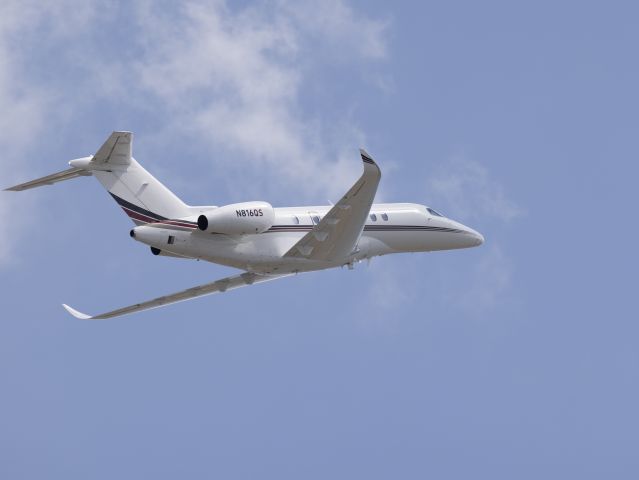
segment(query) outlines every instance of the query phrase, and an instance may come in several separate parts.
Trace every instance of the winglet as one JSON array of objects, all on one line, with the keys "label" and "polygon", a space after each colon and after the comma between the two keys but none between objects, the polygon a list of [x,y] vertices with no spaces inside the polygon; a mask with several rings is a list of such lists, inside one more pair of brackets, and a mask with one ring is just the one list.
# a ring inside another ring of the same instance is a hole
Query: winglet
[{"label": "winglet", "polygon": [[90,316],[80,312],[65,304],[61,304],[67,311],[69,313],[76,318],[83,320],[91,319],[94,318]]},{"label": "winglet", "polygon": [[360,148],[360,154],[363,161],[364,162],[370,164],[376,165],[370,154],[369,154],[362,148]]}]

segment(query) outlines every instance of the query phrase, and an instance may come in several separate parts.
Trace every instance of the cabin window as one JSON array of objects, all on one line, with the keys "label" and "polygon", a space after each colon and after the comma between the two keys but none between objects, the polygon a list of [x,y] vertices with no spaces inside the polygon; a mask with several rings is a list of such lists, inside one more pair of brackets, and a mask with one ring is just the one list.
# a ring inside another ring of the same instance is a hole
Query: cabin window
[{"label": "cabin window", "polygon": [[377,217],[376,214],[372,213],[374,214],[370,214],[370,218],[373,222],[377,221]]},{"label": "cabin window", "polygon": [[382,213],[381,216],[384,221],[388,221],[388,215],[386,213]]},{"label": "cabin window", "polygon": [[175,240],[175,237],[173,236],[168,236],[167,244],[168,243],[170,245],[174,244]]},{"label": "cabin window", "polygon": [[312,219],[314,224],[318,224],[320,221],[320,220],[319,216],[315,215],[311,217],[313,218]]},{"label": "cabin window", "polygon": [[435,216],[442,217],[443,217],[443,215],[435,210],[431,208],[427,207],[428,212]]},{"label": "cabin window", "polygon": [[298,224],[300,223],[299,218],[297,216],[293,216],[292,219],[293,224],[297,225]]}]

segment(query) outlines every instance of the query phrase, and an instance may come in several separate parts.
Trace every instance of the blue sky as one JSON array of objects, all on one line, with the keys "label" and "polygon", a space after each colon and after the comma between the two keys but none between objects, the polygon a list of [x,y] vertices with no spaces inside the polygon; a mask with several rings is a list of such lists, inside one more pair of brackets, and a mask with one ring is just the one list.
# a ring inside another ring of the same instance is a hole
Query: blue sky
[{"label": "blue sky", "polygon": [[49,5],[9,0],[0,5],[0,162],[5,186],[63,169],[67,160],[94,153],[113,129],[135,131],[134,156],[189,204],[221,204],[261,198],[277,206],[324,203],[337,199],[359,174],[358,146],[366,147],[384,170],[379,200],[426,203],[484,233],[487,243],[473,250],[386,257],[355,268],[304,275],[106,322],[79,322],[59,307],[63,301],[87,312],[102,311],[226,276],[233,270],[210,264],[155,257],[127,236],[131,224],[94,179],[82,179],[35,191],[0,194],[0,276],[4,314],[0,325],[0,477],[4,478],[163,478],[214,476],[228,478],[636,478],[639,471],[639,367],[636,280],[637,135],[639,128],[637,7],[631,2],[445,2],[415,6],[414,2],[181,2],[58,2]]}]

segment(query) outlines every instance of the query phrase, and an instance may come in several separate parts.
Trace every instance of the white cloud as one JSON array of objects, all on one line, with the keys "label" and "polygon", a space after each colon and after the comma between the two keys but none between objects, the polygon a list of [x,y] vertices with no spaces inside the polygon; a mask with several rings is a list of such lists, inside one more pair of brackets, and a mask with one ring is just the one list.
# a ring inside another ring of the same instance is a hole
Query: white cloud
[{"label": "white cloud", "polygon": [[507,293],[511,284],[513,271],[511,262],[498,245],[493,245],[487,247],[478,260],[471,268],[470,283],[466,289],[460,293],[460,306],[469,312],[480,313],[494,308],[499,304],[504,303],[504,297]]},{"label": "white cloud", "polygon": [[[20,164],[30,150],[41,148],[37,139],[48,132],[55,121],[58,125],[91,117],[96,106],[107,104],[105,114],[125,122],[145,115],[163,119],[157,137],[167,144],[177,141],[224,153],[225,161],[212,158],[218,167],[241,169],[273,190],[297,185],[302,197],[336,199],[358,175],[357,147],[364,142],[363,132],[348,118],[349,106],[334,115],[304,107],[305,87],[324,63],[334,60],[362,65],[385,58],[385,23],[369,18],[342,0],[332,0],[319,7],[311,2],[261,1],[240,8],[222,1],[191,1],[168,5],[145,1],[130,5],[64,0],[52,3],[7,0],[0,4],[0,138],[2,178],[8,185],[34,176]],[[0,201],[0,219],[6,226],[16,195],[2,194]],[[106,32],[121,35],[126,22],[126,48],[122,49],[122,41],[105,44]],[[0,249],[0,263],[10,257],[11,247],[6,241]],[[11,238],[20,238],[13,223]],[[22,217],[29,216],[21,204]],[[245,182],[231,178],[227,182]]]},{"label": "white cloud", "polygon": [[[31,23],[37,21],[38,16],[32,5],[26,4],[22,6],[17,2],[3,2],[0,12],[0,109],[1,113],[0,118],[0,169],[2,170],[3,188],[10,186],[19,178],[24,168],[19,154],[25,149],[33,135],[37,133],[41,127],[47,105],[46,97],[42,89],[31,87],[22,72],[23,66],[19,41],[19,37],[25,27]],[[24,214],[15,215],[18,204],[23,208],[27,206],[24,201],[19,202],[14,193],[0,192],[0,236],[3,240],[0,245],[0,265],[5,265],[10,261],[12,250],[19,238]]]},{"label": "white cloud", "polygon": [[407,273],[405,269],[400,270],[397,266],[392,265],[384,261],[387,259],[372,259],[368,265],[371,271],[371,285],[369,289],[369,303],[380,309],[387,311],[394,309],[408,300],[412,294],[406,286],[404,281]]},{"label": "white cloud", "polygon": [[306,34],[315,40],[320,39],[315,45],[317,51],[329,52],[332,58],[338,60],[346,60],[353,57],[353,53],[357,57],[371,59],[384,59],[387,54],[387,47],[385,39],[385,32],[388,28],[390,22],[386,20],[370,19],[360,12],[356,12],[350,5],[341,0],[326,0],[320,3],[310,0],[288,1],[279,0],[278,4],[283,12],[291,17],[297,24],[302,26]]},{"label": "white cloud", "polygon": [[[28,73],[29,53],[37,41],[43,43],[62,37],[77,34],[82,28],[77,26],[86,24],[93,12],[89,5],[73,5],[65,1],[44,4],[34,1],[17,1],[5,0],[0,5],[0,112],[0,152],[0,168],[2,172],[3,188],[26,179],[28,170],[24,159],[27,152],[35,151],[38,136],[45,126],[50,113],[55,108],[56,96],[46,84],[33,80]],[[0,245],[0,266],[5,265],[11,260],[13,248],[19,240],[29,214],[31,200],[9,192],[0,192],[0,236],[4,239]],[[6,232],[9,225],[11,230]]]},{"label": "white cloud", "polygon": [[363,331],[386,334],[396,331],[401,326],[403,317],[400,313],[403,305],[410,305],[416,296],[414,287],[406,282],[406,278],[414,278],[417,274],[406,261],[402,261],[397,255],[392,258],[376,258],[356,264],[354,274],[363,277],[358,280],[360,285],[366,285],[366,296],[360,297],[355,306],[357,313],[352,316],[355,323]]},{"label": "white cloud", "polygon": [[357,62],[384,58],[384,24],[355,13],[345,2],[336,0],[323,4],[321,8],[306,2],[259,2],[239,11],[234,11],[223,2],[188,2],[175,14],[165,18],[154,4],[149,4],[140,12],[139,31],[143,52],[141,57],[134,65],[144,93],[160,99],[173,119],[169,128],[178,129],[182,135],[191,134],[195,141],[208,142],[215,147],[222,146],[233,155],[234,161],[263,172],[276,185],[299,184],[307,195],[323,194],[333,198],[341,195],[358,174],[357,147],[363,140],[363,133],[353,123],[339,117],[325,118],[302,111],[301,100],[304,85],[319,44],[331,48],[324,50]]},{"label": "white cloud", "polygon": [[441,165],[427,182],[433,207],[440,209],[451,218],[473,222],[472,226],[477,228],[486,235],[486,244],[479,248],[481,253],[467,268],[468,275],[465,282],[451,282],[447,287],[449,302],[470,313],[484,313],[502,303],[510,288],[514,274],[514,266],[501,246],[503,242],[498,235],[499,228],[524,214],[523,209],[507,196],[506,190],[490,173],[487,167],[478,161],[470,159],[462,155],[456,155]]},{"label": "white cloud", "polygon": [[429,179],[428,184],[429,189],[435,202],[441,202],[433,205],[445,210],[451,217],[463,219],[486,219],[487,217],[507,222],[521,216],[523,211],[516,203],[507,197],[504,188],[490,176],[488,169],[479,162],[457,155],[441,166],[434,176]]}]

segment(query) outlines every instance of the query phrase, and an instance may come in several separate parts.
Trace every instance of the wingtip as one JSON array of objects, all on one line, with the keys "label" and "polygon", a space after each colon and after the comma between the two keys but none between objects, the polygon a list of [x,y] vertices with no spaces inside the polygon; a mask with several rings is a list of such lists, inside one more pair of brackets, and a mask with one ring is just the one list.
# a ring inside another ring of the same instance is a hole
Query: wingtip
[{"label": "wingtip", "polygon": [[363,162],[371,164],[376,165],[376,164],[371,155],[366,152],[367,151],[362,148],[360,148],[360,154]]},{"label": "wingtip", "polygon": [[76,310],[69,306],[65,304],[62,304],[66,311],[76,318],[83,320],[91,319],[94,318],[90,316]]}]

